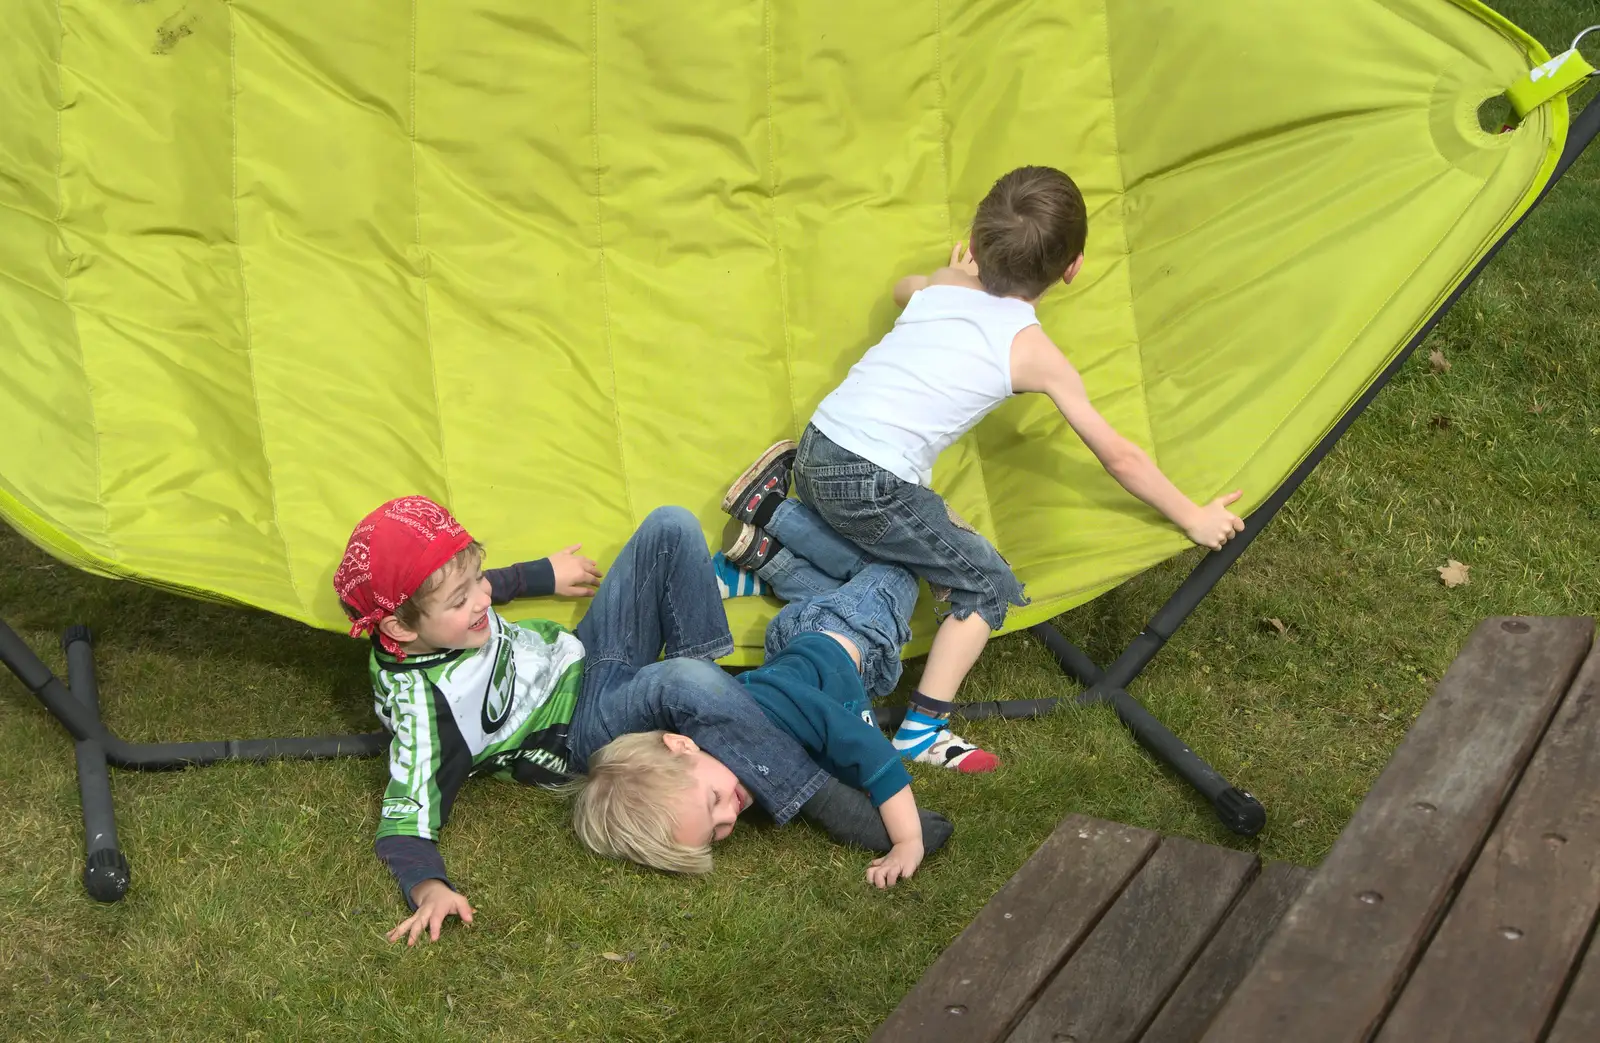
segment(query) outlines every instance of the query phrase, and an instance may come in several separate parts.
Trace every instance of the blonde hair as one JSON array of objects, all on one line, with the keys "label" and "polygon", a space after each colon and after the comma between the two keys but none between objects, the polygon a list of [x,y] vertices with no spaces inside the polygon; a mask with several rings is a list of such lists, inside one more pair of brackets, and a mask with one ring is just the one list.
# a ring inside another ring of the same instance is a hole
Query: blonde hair
[{"label": "blonde hair", "polygon": [[689,759],[670,750],[662,740],[666,733],[660,730],[619,736],[589,757],[588,775],[573,782],[573,827],[583,845],[601,856],[626,859],[658,870],[698,875],[709,873],[713,868],[710,845],[691,847],[679,843],[674,836],[676,825],[675,799],[689,788],[692,781]]}]

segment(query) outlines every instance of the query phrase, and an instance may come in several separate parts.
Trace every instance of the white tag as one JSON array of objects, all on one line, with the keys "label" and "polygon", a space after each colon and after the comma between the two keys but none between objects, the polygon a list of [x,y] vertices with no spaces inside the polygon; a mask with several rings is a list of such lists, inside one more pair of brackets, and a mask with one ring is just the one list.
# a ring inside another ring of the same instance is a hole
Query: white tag
[{"label": "white tag", "polygon": [[1570,49],[1554,57],[1547,62],[1530,71],[1530,82],[1537,82],[1544,78],[1555,75],[1565,63],[1577,53],[1576,49]]}]

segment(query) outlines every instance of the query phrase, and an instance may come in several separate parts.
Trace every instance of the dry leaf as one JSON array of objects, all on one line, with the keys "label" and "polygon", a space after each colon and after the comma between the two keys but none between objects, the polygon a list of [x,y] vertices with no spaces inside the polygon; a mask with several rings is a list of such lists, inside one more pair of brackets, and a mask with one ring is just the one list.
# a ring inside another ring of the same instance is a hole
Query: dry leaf
[{"label": "dry leaf", "polygon": [[1276,632],[1280,636],[1287,636],[1287,626],[1277,617],[1267,618],[1262,620],[1263,624]]},{"label": "dry leaf", "polygon": [[1469,584],[1469,566],[1453,559],[1448,559],[1446,565],[1438,567],[1437,570],[1445,587],[1449,588]]},{"label": "dry leaf", "polygon": [[1436,414],[1430,418],[1429,424],[1432,428],[1442,430],[1450,428],[1452,424],[1451,419],[1447,416],[1440,414]]},{"label": "dry leaf", "polygon": [[1534,415],[1539,415],[1543,413],[1547,407],[1535,398],[1529,408],[1529,412]]},{"label": "dry leaf", "polygon": [[612,962],[627,963],[633,962],[636,958],[636,953],[631,951],[625,954],[621,954],[608,951],[601,954],[602,958]]},{"label": "dry leaf", "polygon": [[1429,358],[1429,362],[1432,372],[1437,374],[1448,373],[1451,368],[1451,364],[1440,349],[1433,349],[1430,353]]}]

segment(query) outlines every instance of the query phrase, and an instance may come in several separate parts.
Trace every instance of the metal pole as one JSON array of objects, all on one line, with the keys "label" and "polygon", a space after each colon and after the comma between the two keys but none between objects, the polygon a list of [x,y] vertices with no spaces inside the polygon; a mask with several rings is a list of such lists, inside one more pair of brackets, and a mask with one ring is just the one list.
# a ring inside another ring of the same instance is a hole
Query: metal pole
[{"label": "metal pole", "polygon": [[[98,902],[116,902],[125,895],[131,879],[131,868],[119,848],[104,745],[97,738],[76,741],[76,755],[85,838],[85,864],[82,876],[85,889]],[[97,683],[92,654],[92,636],[87,627],[79,625],[68,629],[62,639],[68,665],[68,683],[71,694],[98,718],[99,712]]]}]

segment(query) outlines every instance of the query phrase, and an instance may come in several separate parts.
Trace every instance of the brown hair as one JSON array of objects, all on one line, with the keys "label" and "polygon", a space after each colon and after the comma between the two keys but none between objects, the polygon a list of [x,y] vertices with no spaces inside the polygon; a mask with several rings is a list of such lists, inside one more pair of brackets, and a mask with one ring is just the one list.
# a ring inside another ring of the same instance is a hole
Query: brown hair
[{"label": "brown hair", "polygon": [[454,555],[449,561],[426,577],[414,592],[398,605],[393,615],[408,630],[415,632],[419,626],[423,615],[427,613],[431,596],[451,577],[463,570],[479,567],[484,559],[485,549],[480,543],[474,541]]},{"label": "brown hair", "polygon": [[1026,166],[1011,171],[998,179],[978,207],[972,226],[970,249],[979,266],[979,279],[990,294],[1034,299],[1059,280],[1084,249],[1087,227],[1086,208],[1080,191],[1068,175],[1048,166]]}]

